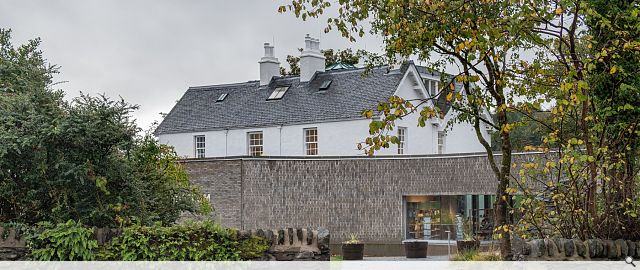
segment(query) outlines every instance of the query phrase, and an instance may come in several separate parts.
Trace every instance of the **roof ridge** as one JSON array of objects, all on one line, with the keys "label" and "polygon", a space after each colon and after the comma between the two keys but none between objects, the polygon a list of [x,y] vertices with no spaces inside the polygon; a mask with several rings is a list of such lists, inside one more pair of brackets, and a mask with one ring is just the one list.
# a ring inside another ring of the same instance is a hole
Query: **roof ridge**
[{"label": "roof ridge", "polygon": [[259,80],[253,80],[251,81],[236,83],[216,84],[212,85],[190,86],[188,89],[190,90],[193,89],[203,89],[210,88],[223,87],[238,86],[242,86],[257,83],[255,82],[259,82]]}]

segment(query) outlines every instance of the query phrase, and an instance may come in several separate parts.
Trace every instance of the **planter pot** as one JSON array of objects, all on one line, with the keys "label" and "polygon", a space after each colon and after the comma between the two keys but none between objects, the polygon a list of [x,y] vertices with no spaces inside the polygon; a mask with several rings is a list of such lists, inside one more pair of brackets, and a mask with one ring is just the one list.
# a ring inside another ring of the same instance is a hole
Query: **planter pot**
[{"label": "planter pot", "polygon": [[360,244],[342,244],[342,250],[343,260],[362,260],[363,258],[364,244],[362,243],[358,243]]},{"label": "planter pot", "polygon": [[406,241],[404,242],[403,242],[405,250],[406,257],[409,258],[426,258],[427,256],[428,242],[424,241]]},{"label": "planter pot", "polygon": [[478,240],[459,240],[455,243],[457,244],[457,248],[459,253],[463,253],[466,251],[474,250],[478,250],[480,246],[480,241]]}]

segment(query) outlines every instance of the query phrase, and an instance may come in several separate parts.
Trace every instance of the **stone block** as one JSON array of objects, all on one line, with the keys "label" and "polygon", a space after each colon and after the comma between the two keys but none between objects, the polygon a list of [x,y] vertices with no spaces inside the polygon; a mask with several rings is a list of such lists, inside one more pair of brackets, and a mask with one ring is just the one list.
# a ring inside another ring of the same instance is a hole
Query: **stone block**
[{"label": "stone block", "polygon": [[627,242],[621,239],[619,239],[614,241],[615,244],[617,249],[619,249],[618,259],[619,258],[626,258],[628,253],[628,247]]},{"label": "stone block", "polygon": [[554,238],[556,237],[552,238],[551,238],[556,246],[558,254],[558,256],[564,256],[564,239],[560,238]]},{"label": "stone block", "polygon": [[573,239],[563,239],[562,241],[563,243],[565,256],[569,257],[573,256],[575,252],[575,248],[574,241]]},{"label": "stone block", "polygon": [[584,242],[579,239],[573,239],[573,242],[575,246],[576,255],[577,255],[583,258],[588,258],[589,256],[587,248]]},{"label": "stone block", "polygon": [[635,257],[636,255],[636,243],[633,241],[627,240],[626,243],[627,243],[628,251],[627,256]]},{"label": "stone block", "polygon": [[619,246],[617,246],[615,242],[611,240],[604,240],[603,243],[604,241],[606,252],[606,258],[611,259],[616,259],[620,257],[620,250]]},{"label": "stone block", "polygon": [[318,248],[319,248],[321,252],[330,251],[330,245],[329,247],[330,241],[330,237],[329,230],[325,228],[319,228],[317,232],[317,236],[318,240],[317,239]]},{"label": "stone block", "polygon": [[544,241],[546,248],[547,252],[547,256],[552,257],[556,257],[559,255],[557,246],[556,246],[555,242],[551,239],[544,239]]},{"label": "stone block", "polygon": [[537,239],[533,240],[528,242],[528,243],[531,248],[530,256],[534,258],[538,258],[541,257],[546,256],[546,248],[545,241],[540,239]]}]

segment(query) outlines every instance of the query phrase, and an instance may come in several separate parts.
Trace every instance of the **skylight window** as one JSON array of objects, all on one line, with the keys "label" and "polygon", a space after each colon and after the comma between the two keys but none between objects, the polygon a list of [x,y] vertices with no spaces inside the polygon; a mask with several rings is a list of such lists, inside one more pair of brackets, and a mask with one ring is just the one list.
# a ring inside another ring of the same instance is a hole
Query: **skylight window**
[{"label": "skylight window", "polygon": [[224,93],[220,95],[216,101],[217,102],[221,102],[225,100],[225,99],[228,95],[228,93]]},{"label": "skylight window", "polygon": [[275,100],[283,98],[284,94],[286,93],[289,88],[289,86],[278,86],[280,87],[276,87],[276,88],[271,94],[268,98],[267,100]]},{"label": "skylight window", "polygon": [[327,90],[330,86],[332,82],[332,80],[325,80],[319,88],[319,90]]}]

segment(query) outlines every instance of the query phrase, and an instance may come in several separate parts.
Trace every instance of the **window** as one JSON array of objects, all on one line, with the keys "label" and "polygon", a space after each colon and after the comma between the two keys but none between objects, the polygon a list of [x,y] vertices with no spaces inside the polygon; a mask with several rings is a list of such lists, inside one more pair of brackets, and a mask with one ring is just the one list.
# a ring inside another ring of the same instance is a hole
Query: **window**
[{"label": "window", "polygon": [[318,155],[318,135],[317,128],[309,128],[304,130],[305,149],[306,155]]},{"label": "window", "polygon": [[280,87],[276,87],[276,88],[271,94],[268,98],[267,100],[275,100],[283,98],[284,95],[289,88],[289,86],[278,86]]},{"label": "window", "polygon": [[446,135],[444,131],[438,131],[437,134],[437,148],[438,154],[442,154],[444,153],[444,149],[445,135]]},{"label": "window", "polygon": [[407,134],[406,128],[402,127],[399,127],[397,136],[399,141],[398,147],[398,151],[397,153],[401,155],[404,154],[406,146],[406,132]]},{"label": "window", "polygon": [[195,157],[198,158],[204,158],[205,156],[205,136],[203,135],[199,135],[194,137],[195,143]]},{"label": "window", "polygon": [[438,81],[432,80],[431,83],[432,86],[430,87],[432,88],[431,95],[434,96],[439,92],[439,85]]},{"label": "window", "polygon": [[427,90],[431,96],[435,96],[439,91],[439,85],[438,87],[439,82],[437,80],[425,79],[424,78],[424,83]]},{"label": "window", "polygon": [[224,93],[220,95],[216,101],[217,102],[221,102],[225,100],[225,99],[228,95],[228,93]]},{"label": "window", "polygon": [[332,80],[325,80],[319,88],[319,90],[327,90],[330,86],[332,82]]},{"label": "window", "polygon": [[248,151],[250,156],[262,156],[263,154],[263,133],[261,132],[252,132],[248,133]]}]

